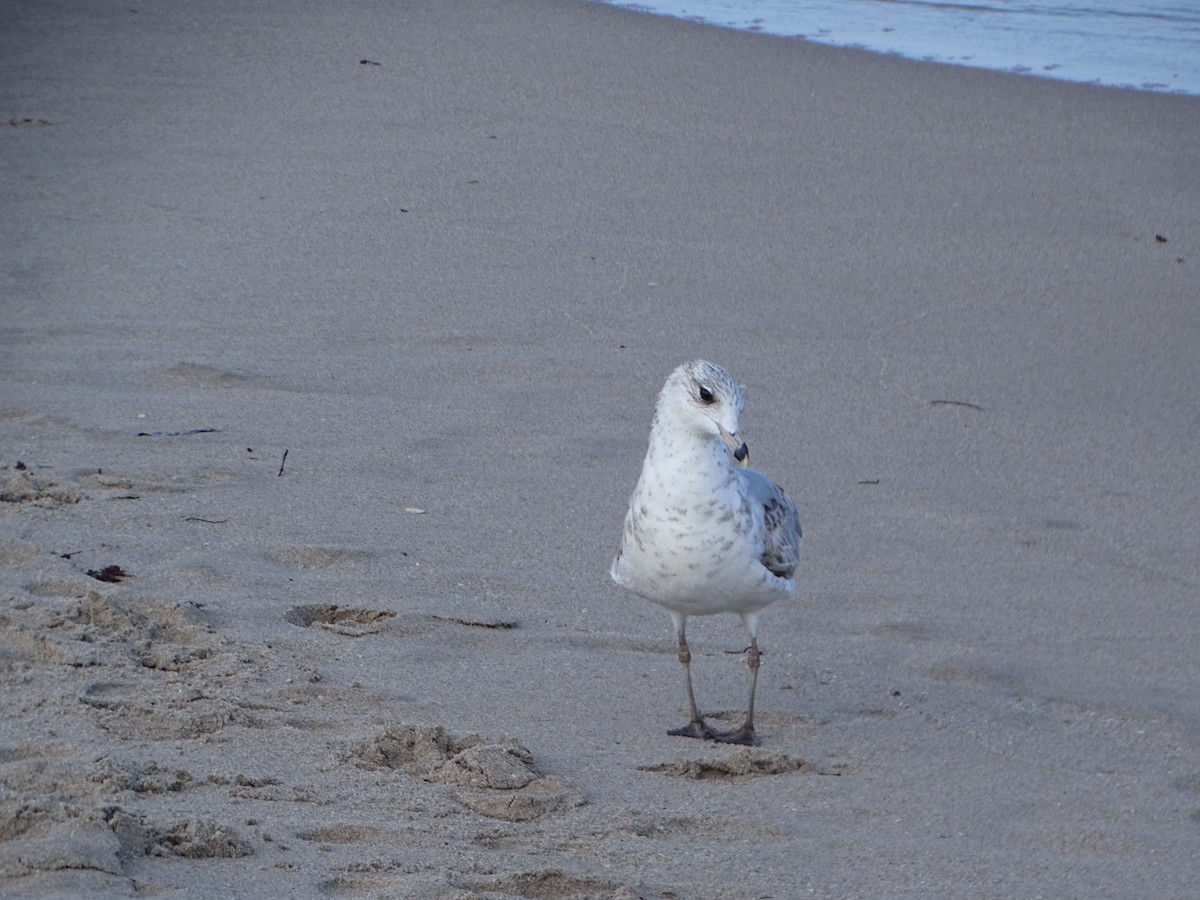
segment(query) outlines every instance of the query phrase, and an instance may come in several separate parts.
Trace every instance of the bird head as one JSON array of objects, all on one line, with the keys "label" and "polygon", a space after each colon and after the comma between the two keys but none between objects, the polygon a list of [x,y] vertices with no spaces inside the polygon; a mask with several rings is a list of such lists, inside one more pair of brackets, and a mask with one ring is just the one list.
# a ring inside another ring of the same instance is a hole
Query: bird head
[{"label": "bird head", "polygon": [[703,360],[692,360],[678,367],[669,376],[660,395],[659,408],[661,412],[670,414],[690,428],[699,436],[719,436],[728,448],[736,464],[746,466],[749,460],[748,448],[739,436],[739,417],[744,408],[744,396],[740,388],[727,371],[719,366]]}]

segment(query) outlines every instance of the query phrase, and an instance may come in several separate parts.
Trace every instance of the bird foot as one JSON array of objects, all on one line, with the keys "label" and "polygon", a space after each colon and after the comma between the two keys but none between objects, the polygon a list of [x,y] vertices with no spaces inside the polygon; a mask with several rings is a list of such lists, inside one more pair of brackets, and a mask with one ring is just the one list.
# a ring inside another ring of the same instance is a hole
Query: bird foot
[{"label": "bird foot", "polygon": [[757,746],[758,742],[755,730],[752,726],[745,725],[738,729],[725,732],[710,732],[708,736],[713,740],[722,743],[750,746]]},{"label": "bird foot", "polygon": [[685,726],[669,730],[668,734],[672,736],[681,736],[715,741],[721,743],[751,746],[757,746],[758,742],[756,732],[752,726],[746,725],[734,730],[720,732],[713,730],[703,719],[691,721]]},{"label": "bird foot", "polygon": [[716,739],[716,733],[701,719],[694,719],[685,726],[669,730],[668,734],[672,736],[682,736],[703,739]]}]

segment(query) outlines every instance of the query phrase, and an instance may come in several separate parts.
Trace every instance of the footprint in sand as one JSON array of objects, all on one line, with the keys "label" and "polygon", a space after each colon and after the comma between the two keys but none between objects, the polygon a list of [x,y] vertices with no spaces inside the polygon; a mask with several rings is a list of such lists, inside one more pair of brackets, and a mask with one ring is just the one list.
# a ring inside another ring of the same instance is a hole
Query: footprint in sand
[{"label": "footprint in sand", "polygon": [[726,780],[738,780],[754,777],[800,773],[836,776],[847,774],[850,768],[837,752],[832,752],[825,761],[818,765],[813,765],[800,758],[794,758],[784,753],[754,748],[739,748],[724,756],[716,756],[709,758],[691,758],[677,757],[669,762],[638,767],[640,771],[664,774],[669,776],[697,780],[717,779]]},{"label": "footprint in sand", "polygon": [[[122,808],[117,798],[128,791],[134,794],[185,791],[196,783],[187,771],[170,771],[154,764],[132,764],[107,757],[98,764],[89,763],[83,748],[40,748],[42,755],[31,749],[4,757],[6,779],[22,784],[22,796],[0,801],[0,881],[6,882],[15,897],[23,894],[19,879],[34,879],[43,887],[58,884],[60,896],[102,893],[105,883],[124,896],[120,881],[127,880],[127,863],[139,856],[177,856],[192,859],[247,857],[255,848],[232,827],[209,819],[188,818],[164,825],[148,817]],[[98,875],[110,876],[113,881],[97,880]],[[86,881],[74,877],[86,872]]]},{"label": "footprint in sand", "polygon": [[736,750],[724,756],[705,759],[677,757],[670,762],[639,767],[641,771],[662,773],[672,776],[697,780],[712,779],[738,779],[756,776],[784,774],[804,770],[806,762],[775,751],[764,751],[745,748]]},{"label": "footprint in sand", "polygon": [[174,856],[192,859],[223,859],[240,858],[255,855],[254,846],[231,827],[208,819],[190,818],[162,827],[143,816],[126,812],[118,808],[108,813],[108,824],[120,843],[122,856]]},{"label": "footprint in sand", "polygon": [[315,627],[348,637],[359,637],[380,632],[385,621],[395,617],[396,613],[392,611],[344,607],[326,604],[311,604],[294,607],[285,614],[284,618],[288,623],[301,627]]},{"label": "footprint in sand", "polygon": [[49,508],[78,503],[84,498],[84,494],[79,490],[61,485],[47,476],[38,475],[27,470],[17,472],[0,482],[0,503],[25,504]]},{"label": "footprint in sand", "polygon": [[443,785],[458,802],[483,816],[514,822],[527,822],[553,812],[575,808],[583,803],[578,790],[564,779],[539,773],[531,753],[516,740],[505,736],[490,742],[476,734],[454,739],[440,726],[409,726],[396,729],[389,728],[359,744],[351,751],[350,760],[361,767],[396,769],[431,783]]},{"label": "footprint in sand", "polygon": [[275,549],[263,554],[270,561],[289,568],[310,569],[323,569],[335,566],[367,563],[376,559],[375,555],[365,551],[347,548],[312,546],[308,547],[288,547]]}]

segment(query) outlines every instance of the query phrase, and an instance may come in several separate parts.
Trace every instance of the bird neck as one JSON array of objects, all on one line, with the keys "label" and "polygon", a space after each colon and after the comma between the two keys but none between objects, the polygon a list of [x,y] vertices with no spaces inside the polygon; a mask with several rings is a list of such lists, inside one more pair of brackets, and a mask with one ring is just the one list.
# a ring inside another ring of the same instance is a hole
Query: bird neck
[{"label": "bird neck", "polygon": [[645,463],[647,469],[652,469],[664,476],[663,488],[674,484],[684,485],[694,482],[704,482],[711,483],[714,477],[732,471],[729,451],[719,436],[672,426],[680,423],[662,423],[668,427],[652,428]]}]

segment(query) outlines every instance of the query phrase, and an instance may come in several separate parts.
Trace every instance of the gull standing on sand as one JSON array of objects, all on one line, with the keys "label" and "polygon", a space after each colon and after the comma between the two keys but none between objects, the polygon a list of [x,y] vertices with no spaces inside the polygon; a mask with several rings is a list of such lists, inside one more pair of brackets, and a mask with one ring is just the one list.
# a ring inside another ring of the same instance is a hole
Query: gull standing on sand
[{"label": "gull standing on sand", "polygon": [[[690,711],[690,723],[668,733],[753,746],[757,742],[753,720],[755,690],[760,659],[756,636],[760,612],[774,601],[795,596],[794,574],[798,561],[801,532],[796,507],[783,490],[759,472],[748,468],[748,446],[738,437],[739,417],[745,405],[742,391],[727,371],[711,362],[696,360],[681,365],[670,374],[658,398],[643,469],[632,496],[620,547],[610,572],[616,583],[668,609],[674,622]],[[690,672],[691,656],[685,634],[688,616],[736,612],[749,632],[750,693],[745,723],[736,730],[721,733],[710,728],[696,706]]]}]

